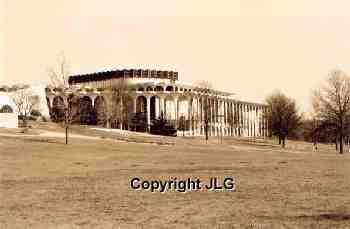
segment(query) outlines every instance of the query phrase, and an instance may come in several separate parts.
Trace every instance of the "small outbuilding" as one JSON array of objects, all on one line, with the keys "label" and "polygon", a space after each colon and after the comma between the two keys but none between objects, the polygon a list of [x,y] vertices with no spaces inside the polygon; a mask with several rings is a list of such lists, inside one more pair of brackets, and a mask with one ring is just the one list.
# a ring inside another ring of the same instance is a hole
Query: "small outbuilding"
[{"label": "small outbuilding", "polygon": [[5,92],[0,92],[0,128],[18,128],[18,115],[17,110],[11,99],[10,94]]}]

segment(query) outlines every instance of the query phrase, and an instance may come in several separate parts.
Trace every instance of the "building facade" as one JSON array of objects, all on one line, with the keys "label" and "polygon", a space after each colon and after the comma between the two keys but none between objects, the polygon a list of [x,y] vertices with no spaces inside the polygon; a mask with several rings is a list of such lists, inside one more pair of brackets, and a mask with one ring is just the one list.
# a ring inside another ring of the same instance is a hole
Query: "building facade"
[{"label": "building facade", "polygon": [[69,76],[69,87],[60,89],[54,88],[47,88],[46,91],[47,102],[50,110],[54,109],[58,104],[63,104],[68,105],[68,100],[69,94],[74,93],[78,95],[92,110],[97,110],[103,104],[107,102],[106,89],[112,87],[122,81],[128,85],[128,93],[132,99],[131,109],[133,113],[144,113],[146,117],[148,129],[152,125],[152,121],[162,115],[176,126],[178,130],[181,129],[181,133],[190,136],[194,136],[205,135],[205,129],[207,126],[209,136],[234,136],[263,137],[267,136],[268,130],[267,122],[263,116],[265,106],[261,104],[241,101],[235,99],[234,94],[220,91],[205,87],[197,86],[179,81],[177,72],[169,71],[165,71],[130,69],[132,70],[117,70],[80,75]]}]

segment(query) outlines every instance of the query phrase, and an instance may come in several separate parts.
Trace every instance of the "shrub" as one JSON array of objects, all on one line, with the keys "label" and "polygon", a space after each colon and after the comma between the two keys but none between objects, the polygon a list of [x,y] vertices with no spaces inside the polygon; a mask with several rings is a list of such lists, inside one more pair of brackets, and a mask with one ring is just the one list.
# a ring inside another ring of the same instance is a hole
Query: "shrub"
[{"label": "shrub", "polygon": [[153,122],[150,129],[150,133],[152,134],[168,136],[177,136],[177,131],[175,127],[173,125],[169,124],[167,120],[161,115],[162,116],[158,119],[153,120]]},{"label": "shrub", "polygon": [[41,112],[37,110],[32,110],[30,114],[32,116],[36,116],[37,117],[42,116]]}]

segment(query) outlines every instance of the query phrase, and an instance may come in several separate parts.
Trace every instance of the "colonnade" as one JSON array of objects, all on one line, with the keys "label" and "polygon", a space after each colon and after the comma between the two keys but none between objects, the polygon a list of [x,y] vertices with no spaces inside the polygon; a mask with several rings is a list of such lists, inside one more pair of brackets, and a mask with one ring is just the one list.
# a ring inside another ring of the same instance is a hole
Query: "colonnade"
[{"label": "colonnade", "polygon": [[[147,124],[149,129],[153,119],[159,117],[162,113],[165,118],[174,124],[180,132],[180,135],[184,134],[188,136],[196,136],[205,135],[205,129],[207,126],[209,136],[234,136],[257,137],[264,137],[268,135],[268,125],[264,115],[265,105],[240,101],[221,95],[216,95],[185,92],[159,92],[135,91],[130,93],[133,99],[133,113],[142,112],[147,113]],[[95,100],[99,97],[103,98],[103,94],[95,92],[83,93],[78,96],[83,97],[88,97],[91,101],[92,108],[95,106]],[[48,103],[52,108],[54,99],[59,96],[67,105],[67,97],[63,94],[52,93],[47,95]],[[180,121],[185,121],[186,125],[180,130],[181,125]]]},{"label": "colonnade", "polygon": [[134,111],[135,113],[139,98],[142,97],[146,100],[147,124],[151,125],[151,100],[154,96],[155,103],[154,106],[155,116],[159,117],[162,113],[166,119],[175,122],[178,128],[182,117],[188,124],[184,132],[185,135],[192,136],[205,135],[205,128],[207,124],[209,136],[235,136],[258,137],[264,137],[268,135],[268,125],[264,115],[265,106],[261,104],[244,102],[217,96],[200,96],[181,95],[181,94],[169,96],[161,93],[153,94],[142,93],[134,96]]}]

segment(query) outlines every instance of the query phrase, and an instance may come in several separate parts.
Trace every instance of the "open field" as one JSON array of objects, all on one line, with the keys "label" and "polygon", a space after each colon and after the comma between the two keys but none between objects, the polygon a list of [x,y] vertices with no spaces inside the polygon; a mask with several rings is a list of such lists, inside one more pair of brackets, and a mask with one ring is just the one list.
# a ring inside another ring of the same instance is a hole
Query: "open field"
[{"label": "open field", "polygon": [[[287,141],[287,149],[282,149],[271,141],[225,138],[220,145],[215,137],[206,144],[201,138],[165,138],[161,140],[173,144],[160,144],[138,143],[104,138],[70,138],[71,144],[63,145],[63,138],[51,136],[19,137],[21,133],[13,132],[17,136],[0,136],[0,170],[1,174],[0,193],[0,228],[116,228],[281,228],[350,228],[350,153],[339,155],[335,153],[333,146],[321,145],[319,152],[312,152],[311,144]],[[236,191],[213,192],[206,190],[183,193],[175,191],[168,191],[164,193],[145,191],[135,191],[130,188],[130,180],[136,176],[146,180],[158,180],[197,178],[207,180],[211,177],[225,178],[229,176],[235,177],[237,185]],[[94,137],[99,135],[95,132],[91,132]],[[41,131],[33,131],[33,136]]]}]

